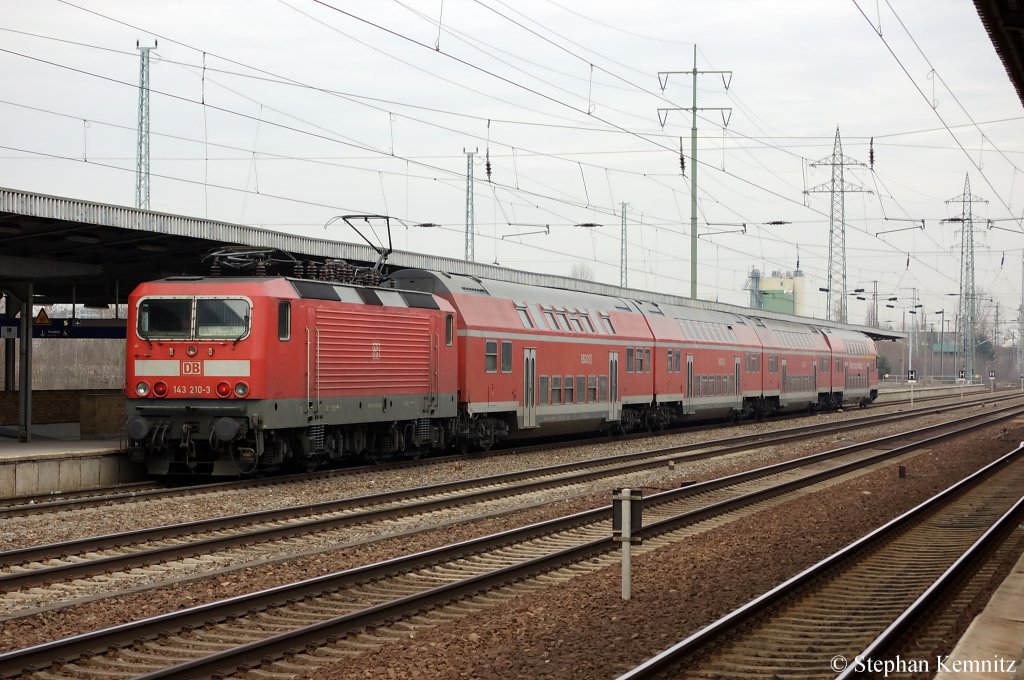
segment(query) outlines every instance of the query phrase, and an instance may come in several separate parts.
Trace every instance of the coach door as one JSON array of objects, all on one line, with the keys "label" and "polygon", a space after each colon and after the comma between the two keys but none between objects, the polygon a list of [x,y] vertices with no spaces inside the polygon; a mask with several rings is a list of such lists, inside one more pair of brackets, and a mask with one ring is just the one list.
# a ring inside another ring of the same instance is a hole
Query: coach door
[{"label": "coach door", "polygon": [[734,370],[733,391],[734,407],[737,411],[742,409],[741,367],[741,357],[734,357]]},{"label": "coach door", "polygon": [[694,356],[688,354],[686,357],[686,393],[684,401],[684,409],[685,413],[695,413],[694,403],[693,399],[694,395],[694,368],[693,364]]},{"label": "coach door", "polygon": [[617,421],[621,419],[621,401],[618,388],[618,352],[609,352],[608,384],[609,388],[609,406],[608,421]]},{"label": "coach door", "polygon": [[536,402],[536,349],[524,349],[524,362],[523,419],[522,428],[529,428],[537,427],[536,418],[537,403]]},{"label": "coach door", "polygon": [[788,391],[787,374],[787,359],[781,359],[781,376],[780,391],[783,395]]}]

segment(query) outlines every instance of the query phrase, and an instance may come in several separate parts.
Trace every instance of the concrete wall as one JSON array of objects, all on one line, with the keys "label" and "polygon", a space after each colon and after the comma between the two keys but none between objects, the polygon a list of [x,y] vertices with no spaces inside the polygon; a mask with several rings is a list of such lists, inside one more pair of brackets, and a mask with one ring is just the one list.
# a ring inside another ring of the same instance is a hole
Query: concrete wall
[{"label": "concrete wall", "polygon": [[[98,390],[121,389],[124,379],[125,341],[121,339],[114,340],[102,339],[34,339],[32,348],[33,358],[33,369],[32,376],[33,390],[88,389]],[[4,370],[4,357],[6,342],[0,342],[0,375]],[[17,375],[17,354],[14,368]],[[19,343],[14,342],[16,354]],[[0,379],[0,393],[4,383]]]},{"label": "concrete wall", "polygon": [[15,460],[0,459],[0,498],[4,498],[62,491],[71,491],[109,486],[146,479],[144,464],[130,462],[125,454],[118,453],[99,454],[31,459],[27,457]]}]

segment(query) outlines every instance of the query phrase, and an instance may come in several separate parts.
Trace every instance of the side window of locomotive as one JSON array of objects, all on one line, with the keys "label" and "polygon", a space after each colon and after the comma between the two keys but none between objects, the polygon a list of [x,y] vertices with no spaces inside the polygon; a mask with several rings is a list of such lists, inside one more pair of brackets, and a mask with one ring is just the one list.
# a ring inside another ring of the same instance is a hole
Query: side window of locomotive
[{"label": "side window of locomotive", "polygon": [[280,341],[286,341],[290,340],[291,332],[291,307],[289,301],[280,301],[278,305],[278,335]]},{"label": "side window of locomotive", "polygon": [[445,318],[445,344],[449,347],[453,345],[454,331],[454,320],[453,315],[449,314]]},{"label": "side window of locomotive", "polygon": [[196,339],[228,339],[237,340],[248,334],[250,319],[250,304],[245,300],[236,299],[196,298]]},{"label": "side window of locomotive", "polygon": [[501,346],[501,373],[511,373],[513,360],[512,357],[512,345],[511,341],[502,341]]},{"label": "side window of locomotive", "polygon": [[192,299],[146,298],[140,302],[138,310],[137,331],[140,338],[147,339],[188,339],[191,334]]},{"label": "side window of locomotive", "polygon": [[488,373],[493,373],[497,372],[498,344],[496,340],[485,340],[485,371]]}]

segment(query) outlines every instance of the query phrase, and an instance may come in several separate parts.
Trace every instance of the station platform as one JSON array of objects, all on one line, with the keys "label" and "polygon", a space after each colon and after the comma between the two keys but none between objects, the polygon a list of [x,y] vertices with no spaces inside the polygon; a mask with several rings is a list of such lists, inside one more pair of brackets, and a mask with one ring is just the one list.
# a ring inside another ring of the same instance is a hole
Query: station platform
[{"label": "station platform", "polygon": [[145,466],[129,461],[123,450],[123,443],[118,439],[82,439],[79,422],[32,425],[31,442],[18,442],[18,426],[0,425],[0,498],[89,489],[145,479]]},{"label": "station platform", "polygon": [[937,680],[976,680],[1001,678],[1005,680],[1018,680],[1024,677],[1024,554],[992,596],[987,606],[972,622],[965,633],[933,678]]}]

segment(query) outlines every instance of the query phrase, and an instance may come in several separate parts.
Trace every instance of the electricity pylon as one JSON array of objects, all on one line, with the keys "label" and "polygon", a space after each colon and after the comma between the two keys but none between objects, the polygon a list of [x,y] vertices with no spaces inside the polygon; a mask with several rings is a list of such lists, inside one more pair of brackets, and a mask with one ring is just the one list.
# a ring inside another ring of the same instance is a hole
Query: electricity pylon
[{"label": "electricity pylon", "polygon": [[829,255],[828,300],[827,320],[843,323],[847,322],[846,277],[845,236],[845,192],[860,192],[873,193],[869,189],[846,182],[844,178],[844,166],[864,166],[864,164],[851,158],[843,156],[839,129],[837,126],[833,152],[831,156],[811,164],[811,168],[830,165],[832,169],[832,181],[807,190],[804,193],[830,193],[831,200]]}]

